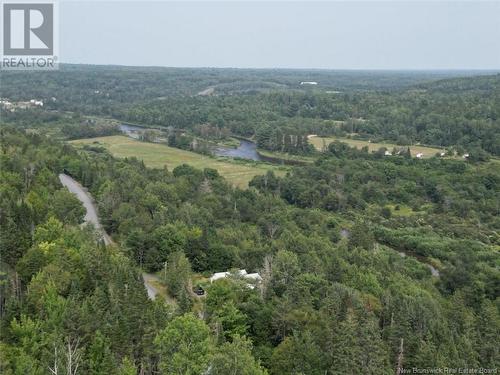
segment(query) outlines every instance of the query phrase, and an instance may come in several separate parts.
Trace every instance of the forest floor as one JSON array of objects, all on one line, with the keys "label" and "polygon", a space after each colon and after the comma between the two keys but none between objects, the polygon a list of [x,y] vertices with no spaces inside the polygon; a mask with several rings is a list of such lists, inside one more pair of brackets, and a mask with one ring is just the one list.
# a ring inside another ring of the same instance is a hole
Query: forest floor
[{"label": "forest floor", "polygon": [[[323,147],[335,141],[340,141],[348,144],[352,147],[360,149],[365,146],[368,146],[370,152],[374,151],[378,151],[381,147],[385,147],[390,151],[392,151],[394,147],[399,148],[409,146],[401,146],[391,143],[378,143],[352,139],[348,138],[334,137],[326,137],[310,136],[309,139],[310,143],[313,144],[316,149],[322,151]],[[443,149],[424,146],[414,145],[410,147],[409,145],[412,156],[414,156],[418,153],[422,153],[424,158],[428,158],[436,155],[436,153],[444,151]]]},{"label": "forest floor", "polygon": [[284,175],[286,170],[282,167],[273,166],[268,164],[251,162],[233,161],[223,158],[217,158],[203,155],[171,147],[161,144],[150,143],[138,141],[125,136],[118,135],[112,136],[74,140],[69,143],[76,145],[99,145],[105,147],[113,156],[121,158],[134,157],[144,161],[146,166],[154,168],[162,168],[166,165],[169,170],[173,170],[177,166],[183,164],[187,164],[200,169],[207,168],[211,168],[215,169],[233,185],[240,188],[247,188],[249,182],[254,176],[265,174],[268,170],[272,170],[278,175]]}]

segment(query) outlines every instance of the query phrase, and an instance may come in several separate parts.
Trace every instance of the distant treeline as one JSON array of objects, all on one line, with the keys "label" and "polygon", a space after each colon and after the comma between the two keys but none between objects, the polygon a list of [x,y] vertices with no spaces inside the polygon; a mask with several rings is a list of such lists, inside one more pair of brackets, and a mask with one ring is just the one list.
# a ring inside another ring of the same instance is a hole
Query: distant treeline
[{"label": "distant treeline", "polygon": [[90,122],[85,122],[78,124],[67,124],[62,126],[61,130],[64,135],[69,139],[73,139],[90,138],[121,134],[121,132],[118,125],[114,124],[98,124]]},{"label": "distant treeline", "polygon": [[[248,137],[255,136],[262,127],[280,128],[284,134],[356,135],[376,141],[388,140],[401,145],[422,144],[442,146],[459,146],[468,151],[479,147],[492,155],[500,155],[500,75],[451,78],[452,74],[464,76],[468,73],[365,72],[193,69],[99,67],[65,65],[56,75],[51,72],[32,74],[2,73],[2,96],[13,100],[40,99],[45,102],[44,109],[108,116],[137,123],[194,130],[203,125],[214,127],[219,134],[228,132]],[[318,81],[318,85],[311,87],[300,86],[300,81]],[[196,95],[208,87],[214,88],[212,95]]]},{"label": "distant treeline", "polygon": [[265,133],[268,128],[278,129],[285,134],[311,134],[344,136],[353,133],[372,141],[388,140],[403,146],[418,143],[443,147],[459,146],[468,151],[475,148],[480,148],[494,155],[500,155],[500,109],[500,76],[480,77],[479,86],[484,87],[484,81],[489,81],[489,90],[470,88],[473,78],[460,79],[470,84],[457,86],[452,79],[448,84],[457,88],[454,93],[444,92],[441,87],[446,83],[439,82],[436,91],[430,83],[427,89],[410,89],[394,93],[371,92],[344,94],[328,94],[317,92],[303,93],[283,92],[241,97],[211,97],[169,98],[135,106],[119,114],[127,120],[190,129],[201,123],[213,124],[222,129],[229,128],[232,133],[248,136]]}]

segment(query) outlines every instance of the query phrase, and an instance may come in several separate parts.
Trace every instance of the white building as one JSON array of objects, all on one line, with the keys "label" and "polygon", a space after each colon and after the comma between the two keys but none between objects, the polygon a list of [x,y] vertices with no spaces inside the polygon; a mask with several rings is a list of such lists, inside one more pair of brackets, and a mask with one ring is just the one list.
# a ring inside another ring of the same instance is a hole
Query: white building
[{"label": "white building", "polygon": [[229,274],[229,272],[217,272],[219,273],[215,273],[210,277],[210,281],[211,283],[219,279],[221,279],[227,277]]},{"label": "white building", "polygon": [[43,101],[40,101],[35,99],[31,99],[30,101],[30,105],[31,104],[35,106],[42,106],[44,105]]},{"label": "white building", "polygon": [[421,158],[425,155],[422,153],[417,153],[416,156],[416,158]]},{"label": "white building", "polygon": [[301,85],[317,85],[318,83],[314,81],[304,81],[299,84]]},{"label": "white building", "polygon": [[[250,273],[249,275],[245,269],[242,269],[237,271],[236,276],[238,276],[248,280],[256,282],[261,282],[262,278],[259,273]],[[213,274],[210,278],[210,282],[212,283],[217,280],[225,278],[231,276],[231,272],[227,271],[225,272],[218,272]],[[248,284],[252,290],[254,286],[252,284]]]},{"label": "white building", "polygon": [[262,282],[262,278],[259,273],[249,273],[251,274],[247,274],[244,276],[247,280],[248,279],[260,282],[261,280]]}]

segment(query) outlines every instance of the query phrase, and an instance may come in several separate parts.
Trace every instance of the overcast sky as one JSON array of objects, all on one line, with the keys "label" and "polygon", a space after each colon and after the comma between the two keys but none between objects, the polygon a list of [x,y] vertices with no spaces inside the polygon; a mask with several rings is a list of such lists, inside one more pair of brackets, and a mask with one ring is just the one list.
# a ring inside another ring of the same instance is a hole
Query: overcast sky
[{"label": "overcast sky", "polygon": [[368,69],[500,69],[500,1],[480,2],[395,1],[341,2],[326,1],[272,2],[220,2],[124,1],[100,2],[65,1],[60,4],[60,61],[74,63],[168,66],[183,67],[295,68]]}]

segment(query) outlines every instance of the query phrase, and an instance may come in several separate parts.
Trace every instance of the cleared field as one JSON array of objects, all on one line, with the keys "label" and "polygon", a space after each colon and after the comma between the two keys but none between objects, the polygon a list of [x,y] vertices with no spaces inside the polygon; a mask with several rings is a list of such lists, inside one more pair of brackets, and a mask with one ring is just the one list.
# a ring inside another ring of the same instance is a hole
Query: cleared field
[{"label": "cleared field", "polygon": [[263,149],[258,149],[259,154],[267,157],[281,159],[288,161],[295,161],[307,163],[313,163],[316,159],[317,158],[311,156],[295,155],[281,152],[262,150]]},{"label": "cleared field", "polygon": [[[309,142],[314,145],[315,148],[321,151],[326,144],[326,146],[336,140],[349,144],[351,147],[355,147],[360,149],[365,146],[368,146],[370,152],[379,150],[382,147],[386,147],[390,151],[392,151],[394,147],[407,147],[405,146],[399,146],[395,144],[387,143],[374,143],[366,141],[350,139],[349,138],[331,137],[325,137],[309,136]],[[422,146],[415,145],[417,146],[410,146],[410,151],[413,157],[418,153],[422,153],[424,158],[428,158],[433,156],[437,153],[443,151],[442,149]]]},{"label": "cleared field", "polygon": [[109,136],[87,139],[74,140],[69,143],[76,145],[99,145],[105,147],[112,155],[120,158],[135,157],[143,161],[148,167],[157,168],[161,168],[167,164],[168,170],[172,170],[177,166],[183,164],[188,164],[200,169],[207,168],[217,169],[219,173],[235,186],[242,188],[248,187],[248,183],[254,176],[264,174],[271,169],[277,174],[284,174],[284,171],[269,165],[252,165],[222,160],[175,148],[160,144],[141,142],[125,136]]}]

